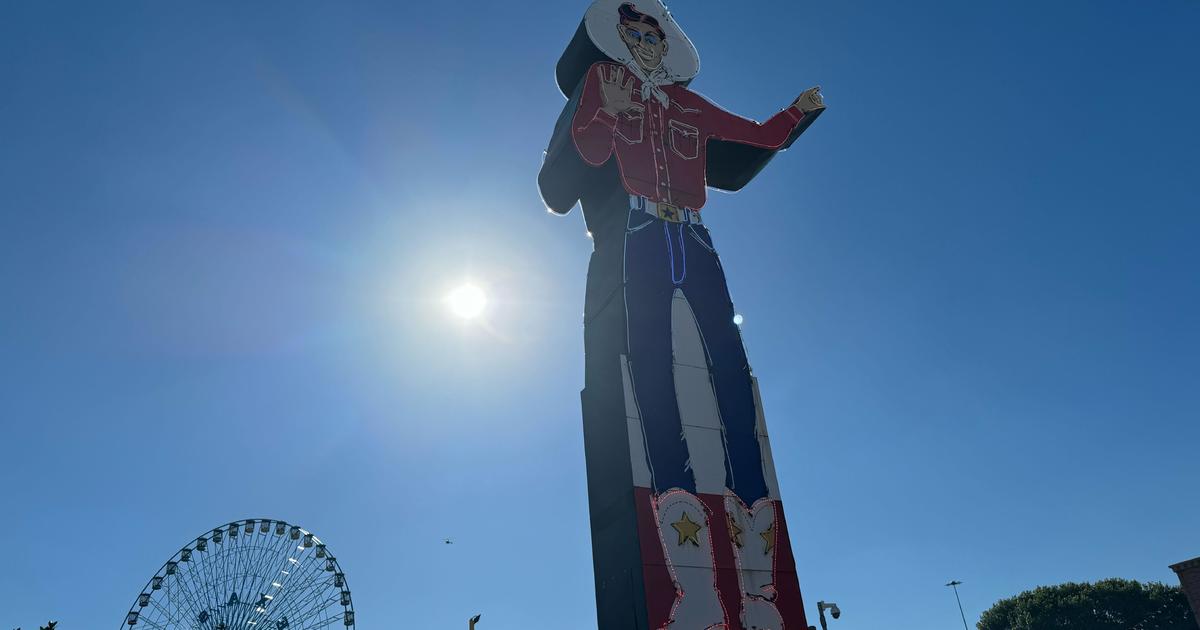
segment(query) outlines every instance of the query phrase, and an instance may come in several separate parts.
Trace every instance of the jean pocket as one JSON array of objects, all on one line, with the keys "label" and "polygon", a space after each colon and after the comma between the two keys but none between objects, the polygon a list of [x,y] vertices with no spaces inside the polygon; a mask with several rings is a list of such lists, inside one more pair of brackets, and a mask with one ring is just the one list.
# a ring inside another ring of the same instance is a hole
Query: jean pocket
[{"label": "jean pocket", "polygon": [[645,228],[656,219],[645,212],[646,211],[637,208],[633,208],[628,212],[626,232],[635,232]]},{"label": "jean pocket", "polygon": [[692,238],[702,247],[709,252],[715,254],[715,249],[711,241],[711,237],[708,233],[707,229],[693,225],[688,225],[688,231]]}]

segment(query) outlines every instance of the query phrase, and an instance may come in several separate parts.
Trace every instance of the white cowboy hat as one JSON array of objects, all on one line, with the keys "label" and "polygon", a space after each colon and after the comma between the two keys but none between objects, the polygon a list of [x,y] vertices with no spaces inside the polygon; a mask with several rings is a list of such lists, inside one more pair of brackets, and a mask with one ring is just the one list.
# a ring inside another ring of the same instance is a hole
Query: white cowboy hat
[{"label": "white cowboy hat", "polygon": [[668,48],[661,65],[664,75],[674,83],[688,83],[699,71],[699,56],[693,44],[674,20],[661,0],[595,0],[584,16],[587,33],[594,45],[609,58],[623,64],[629,64],[634,62],[628,47],[620,36],[617,28],[620,24],[619,7],[623,4],[630,4],[639,12],[655,18],[664,32]]},{"label": "white cowboy hat", "polygon": [[633,63],[631,53],[617,31],[620,23],[619,8],[622,4],[629,3],[638,11],[655,18],[666,35],[667,51],[655,79],[687,85],[699,70],[699,58],[694,46],[671,16],[660,0],[595,0],[586,13],[556,66],[556,81],[563,95],[569,98],[576,92],[588,68],[598,61],[614,61],[627,65]]}]

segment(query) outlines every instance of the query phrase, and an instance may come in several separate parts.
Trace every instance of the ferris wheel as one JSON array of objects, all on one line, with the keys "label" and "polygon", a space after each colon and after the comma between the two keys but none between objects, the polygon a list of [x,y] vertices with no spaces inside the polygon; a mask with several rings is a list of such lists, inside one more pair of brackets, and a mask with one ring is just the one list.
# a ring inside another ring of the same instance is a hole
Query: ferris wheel
[{"label": "ferris wheel", "polygon": [[354,610],[346,577],[332,553],[320,539],[300,527],[279,520],[251,519],[229,523],[198,536],[174,554],[149,580],[126,615],[123,626],[163,630],[308,630],[339,627],[354,628]]}]

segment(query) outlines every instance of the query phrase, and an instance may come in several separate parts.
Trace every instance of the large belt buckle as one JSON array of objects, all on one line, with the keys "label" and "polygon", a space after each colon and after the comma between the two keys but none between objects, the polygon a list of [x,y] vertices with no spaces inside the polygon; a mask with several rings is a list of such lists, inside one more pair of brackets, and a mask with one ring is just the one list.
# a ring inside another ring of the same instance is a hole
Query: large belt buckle
[{"label": "large belt buckle", "polygon": [[657,216],[663,220],[676,223],[684,222],[682,209],[673,205],[660,202],[656,206]]}]

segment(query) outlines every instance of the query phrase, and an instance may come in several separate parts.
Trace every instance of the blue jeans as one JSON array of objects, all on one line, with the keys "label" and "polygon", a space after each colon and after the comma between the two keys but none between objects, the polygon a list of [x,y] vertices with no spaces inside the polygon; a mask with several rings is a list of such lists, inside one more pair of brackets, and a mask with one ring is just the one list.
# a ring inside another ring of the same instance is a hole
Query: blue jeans
[{"label": "blue jeans", "polygon": [[756,428],[756,413],[750,369],[737,324],[723,271],[707,229],[701,225],[666,222],[638,209],[631,209],[627,220],[624,247],[624,282],[629,362],[634,391],[638,402],[655,493],[677,487],[696,493],[694,477],[688,468],[689,454],[684,438],[674,384],[671,324],[671,306],[674,289],[680,288],[692,307],[704,345],[725,436],[726,485],[748,505],[768,494]]}]

